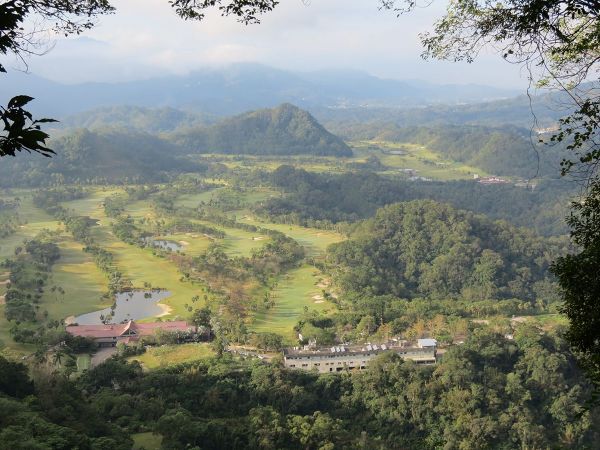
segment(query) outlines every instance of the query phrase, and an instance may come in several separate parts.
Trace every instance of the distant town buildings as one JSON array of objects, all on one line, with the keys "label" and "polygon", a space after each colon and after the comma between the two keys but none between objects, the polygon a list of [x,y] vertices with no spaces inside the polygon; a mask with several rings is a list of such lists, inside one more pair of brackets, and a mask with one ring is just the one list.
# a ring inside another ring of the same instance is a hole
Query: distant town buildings
[{"label": "distant town buildings", "polygon": [[336,346],[324,348],[313,348],[307,347],[303,349],[293,348],[284,350],[284,367],[294,370],[318,371],[320,373],[327,373],[340,372],[346,370],[364,370],[372,359],[385,352],[393,352],[404,359],[413,361],[419,364],[435,364],[437,341],[433,339],[419,339],[416,344],[412,346],[406,341],[394,341],[382,344],[368,344],[361,346]]}]

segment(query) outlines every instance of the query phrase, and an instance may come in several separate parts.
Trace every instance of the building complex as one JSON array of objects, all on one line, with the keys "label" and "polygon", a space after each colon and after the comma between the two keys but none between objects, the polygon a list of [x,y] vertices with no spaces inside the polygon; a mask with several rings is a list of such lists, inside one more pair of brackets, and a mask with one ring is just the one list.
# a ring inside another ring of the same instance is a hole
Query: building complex
[{"label": "building complex", "polygon": [[284,349],[284,366],[290,369],[311,371],[315,370],[321,373],[340,372],[346,370],[360,370],[366,368],[370,361],[379,355],[386,352],[393,352],[404,359],[413,361],[419,364],[435,364],[437,343],[434,339],[419,339],[416,344],[411,344],[406,341],[394,341],[382,344],[368,344],[361,346],[336,346],[324,348],[313,347]]}]

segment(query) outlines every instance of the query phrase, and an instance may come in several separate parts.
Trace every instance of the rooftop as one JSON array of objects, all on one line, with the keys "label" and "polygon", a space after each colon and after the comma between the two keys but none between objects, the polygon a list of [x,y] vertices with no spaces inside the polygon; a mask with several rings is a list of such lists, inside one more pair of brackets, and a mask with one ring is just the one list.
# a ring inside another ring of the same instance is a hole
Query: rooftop
[{"label": "rooftop", "polygon": [[[404,340],[397,340],[379,344],[373,344],[369,343],[361,345],[338,345],[329,347],[293,348],[284,349],[284,355],[289,356],[299,356],[303,355],[307,356],[350,355],[368,353],[373,352],[378,353],[389,350],[399,351],[403,350],[412,351],[421,351],[425,347],[431,347],[428,345],[421,346]],[[437,342],[433,338],[426,341],[432,341]]]},{"label": "rooftop", "polygon": [[129,335],[148,336],[153,334],[158,329],[171,332],[184,332],[193,329],[184,321],[161,322],[143,323],[137,323],[133,321],[119,324],[83,325],[74,325],[66,327],[66,331],[75,336],[95,338],[109,338]]}]

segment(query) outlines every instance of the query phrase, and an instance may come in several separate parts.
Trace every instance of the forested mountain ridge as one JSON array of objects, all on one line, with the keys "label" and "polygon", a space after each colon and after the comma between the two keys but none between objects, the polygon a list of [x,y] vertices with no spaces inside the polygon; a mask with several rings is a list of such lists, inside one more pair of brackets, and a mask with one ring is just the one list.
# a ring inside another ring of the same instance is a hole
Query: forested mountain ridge
[{"label": "forested mountain ridge", "polygon": [[328,261],[332,265],[337,284],[346,292],[360,292],[370,295],[391,295],[402,298],[427,297],[436,299],[463,298],[475,300],[517,298],[535,301],[537,288],[551,280],[548,269],[554,258],[564,250],[564,245],[557,241],[537,237],[532,231],[516,228],[503,221],[493,221],[466,211],[455,209],[448,205],[429,201],[414,201],[390,205],[379,210],[374,217],[359,224],[352,233],[348,241],[332,245],[328,251]]},{"label": "forested mountain ridge", "polygon": [[3,158],[0,168],[0,185],[6,187],[22,185],[36,186],[48,183],[51,177],[62,177],[62,181],[73,182],[77,181],[90,182],[114,182],[126,180],[161,180],[165,172],[174,171],[178,172],[197,169],[197,165],[179,159],[175,156],[178,152],[174,145],[151,134],[129,129],[110,128],[91,131],[86,129],[73,130],[53,140],[50,146],[58,153],[52,158],[43,158],[38,155],[21,155],[17,158]]},{"label": "forested mountain ridge", "polygon": [[214,116],[207,114],[186,111],[169,107],[153,108],[121,105],[117,106],[100,107],[69,116],[62,120],[59,124],[61,128],[77,128],[100,129],[108,127],[114,127],[127,128],[153,134],[173,131],[181,127],[202,126],[212,124],[218,119]]},{"label": "forested mountain ridge", "polygon": [[250,112],[224,120],[212,126],[204,128],[194,128],[172,134],[171,138],[178,144],[185,148],[190,152],[207,153],[255,154],[287,155],[302,154],[308,154],[324,156],[350,156],[353,151],[339,138],[330,133],[307,112],[293,105],[287,103],[271,109],[264,109]]}]

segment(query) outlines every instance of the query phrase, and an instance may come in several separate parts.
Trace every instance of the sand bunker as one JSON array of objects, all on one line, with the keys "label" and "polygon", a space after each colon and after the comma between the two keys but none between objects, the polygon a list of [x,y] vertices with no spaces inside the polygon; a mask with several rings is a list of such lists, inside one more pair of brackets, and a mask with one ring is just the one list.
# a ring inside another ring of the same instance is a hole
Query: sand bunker
[{"label": "sand bunker", "polygon": [[317,300],[313,303],[317,304],[321,304],[324,303],[324,300]]},{"label": "sand bunker", "polygon": [[182,240],[178,242],[180,243],[180,244],[184,246],[188,246],[189,244],[189,242]]},{"label": "sand bunker", "polygon": [[252,240],[256,241],[260,241],[266,239],[262,236],[257,236],[259,237],[253,237]]},{"label": "sand bunker", "polygon": [[171,307],[167,305],[159,303],[156,305],[160,307],[162,311],[161,314],[160,314],[155,317],[161,317],[169,315],[171,312]]},{"label": "sand bunker", "polygon": [[69,325],[75,323],[76,319],[74,315],[73,315],[66,317],[64,320],[64,324],[68,326]]},{"label": "sand bunker", "polygon": [[6,303],[5,300],[5,295],[1,295],[0,298],[0,305],[4,305]]},{"label": "sand bunker", "polygon": [[522,323],[527,322],[528,320],[528,318],[523,316],[518,316],[511,318],[511,322]]},{"label": "sand bunker", "polygon": [[323,300],[323,296],[321,295],[314,295],[312,298],[312,299],[317,300]]}]

